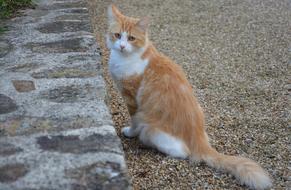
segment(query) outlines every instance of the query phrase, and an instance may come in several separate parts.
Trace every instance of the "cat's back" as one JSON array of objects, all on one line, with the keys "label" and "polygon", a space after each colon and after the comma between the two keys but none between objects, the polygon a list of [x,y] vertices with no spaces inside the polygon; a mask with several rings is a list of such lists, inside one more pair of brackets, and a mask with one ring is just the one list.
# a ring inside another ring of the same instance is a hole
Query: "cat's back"
[{"label": "cat's back", "polygon": [[170,83],[178,83],[189,84],[187,80],[183,70],[181,66],[175,63],[172,59],[165,55],[159,52],[158,52],[154,47],[149,49],[149,52],[145,52],[146,57],[150,58],[149,59],[149,64],[145,72],[145,77],[156,81],[158,80],[163,83],[163,82]]}]

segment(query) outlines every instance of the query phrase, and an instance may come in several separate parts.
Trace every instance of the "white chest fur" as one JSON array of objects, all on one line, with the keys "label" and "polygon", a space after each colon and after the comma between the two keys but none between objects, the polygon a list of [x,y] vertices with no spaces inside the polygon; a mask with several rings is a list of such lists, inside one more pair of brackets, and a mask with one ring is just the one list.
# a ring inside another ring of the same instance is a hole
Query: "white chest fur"
[{"label": "white chest fur", "polygon": [[141,58],[142,55],[144,51],[143,50],[126,55],[116,50],[112,49],[111,48],[109,64],[109,69],[111,74],[115,81],[116,80],[124,79],[133,75],[138,75],[143,73],[145,69],[148,64],[148,60],[144,59]]}]

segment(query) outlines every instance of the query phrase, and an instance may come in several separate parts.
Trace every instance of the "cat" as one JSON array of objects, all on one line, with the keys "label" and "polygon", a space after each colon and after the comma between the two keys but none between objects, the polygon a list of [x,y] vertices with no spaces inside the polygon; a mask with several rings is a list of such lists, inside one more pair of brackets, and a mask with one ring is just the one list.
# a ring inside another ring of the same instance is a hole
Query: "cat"
[{"label": "cat", "polygon": [[202,161],[215,168],[225,170],[232,174],[238,179],[240,183],[248,186],[253,189],[265,189],[272,186],[272,182],[269,176],[258,164],[251,160],[243,157],[229,156],[219,153],[209,144],[207,135],[204,126],[204,116],[203,112],[181,67],[175,63],[169,58],[158,51],[148,38],[148,30],[149,20],[147,17],[140,19],[129,17],[122,14],[115,5],[110,5],[108,9],[109,31],[106,37],[107,46],[110,50],[109,69],[111,76],[115,82],[128,108],[132,121],[132,126],[122,128],[122,134],[129,138],[138,136],[140,141],[146,145],[157,149],[161,152],[172,157],[180,158],[184,159],[188,158],[195,161]]}]

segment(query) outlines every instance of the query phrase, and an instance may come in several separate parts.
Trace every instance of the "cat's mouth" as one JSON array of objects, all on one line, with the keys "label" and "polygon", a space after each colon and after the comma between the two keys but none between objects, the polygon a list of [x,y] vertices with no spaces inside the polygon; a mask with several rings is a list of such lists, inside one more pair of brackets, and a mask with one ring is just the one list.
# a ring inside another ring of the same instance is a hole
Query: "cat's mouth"
[{"label": "cat's mouth", "polygon": [[119,49],[120,53],[124,54],[128,54],[129,52],[125,49],[120,49],[120,51]]}]

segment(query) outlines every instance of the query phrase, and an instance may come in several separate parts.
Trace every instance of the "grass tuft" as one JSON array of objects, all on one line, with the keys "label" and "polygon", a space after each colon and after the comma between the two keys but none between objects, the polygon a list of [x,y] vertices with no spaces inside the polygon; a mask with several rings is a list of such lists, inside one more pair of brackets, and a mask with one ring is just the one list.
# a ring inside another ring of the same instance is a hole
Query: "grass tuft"
[{"label": "grass tuft", "polygon": [[5,27],[1,26],[0,27],[0,35],[7,31],[8,30],[7,27],[3,26]]},{"label": "grass tuft", "polygon": [[0,0],[0,19],[6,19],[12,16],[17,10],[28,7],[32,5],[32,0]]},{"label": "grass tuft", "polygon": [[15,15],[19,9],[27,8],[28,7],[32,7],[33,5],[32,0],[0,0],[0,36],[8,30],[7,27],[3,26],[1,20],[7,19]]}]

